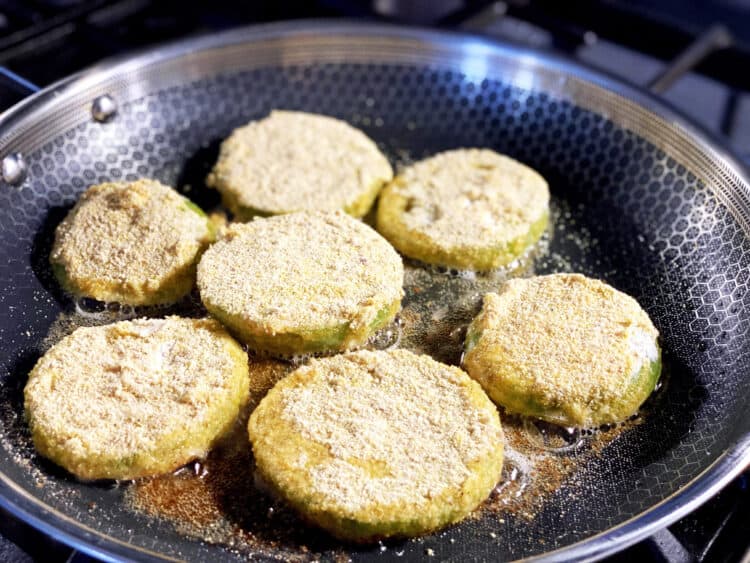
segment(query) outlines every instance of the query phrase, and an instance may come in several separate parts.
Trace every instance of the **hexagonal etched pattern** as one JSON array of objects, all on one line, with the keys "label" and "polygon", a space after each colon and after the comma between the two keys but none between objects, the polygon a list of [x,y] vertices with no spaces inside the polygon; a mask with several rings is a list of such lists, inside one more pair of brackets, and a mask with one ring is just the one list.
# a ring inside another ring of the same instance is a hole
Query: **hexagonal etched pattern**
[{"label": "hexagonal etched pattern", "polygon": [[[19,398],[26,372],[38,354],[38,346],[61,307],[45,267],[50,232],[85,186],[107,180],[152,176],[181,190],[209,208],[218,200],[202,183],[215,157],[219,141],[235,127],[278,108],[319,112],[345,119],[374,137],[395,165],[453,147],[486,146],[520,159],[539,170],[548,180],[555,198],[574,210],[576,229],[585,230],[591,243],[583,253],[557,230],[550,245],[569,260],[570,268],[600,277],[638,298],[662,333],[667,383],[647,408],[645,421],[609,444],[605,451],[568,481],[532,520],[508,520],[497,543],[489,546],[472,530],[497,529],[497,522],[479,521],[455,529],[459,545],[450,554],[442,544],[440,555],[521,557],[572,543],[626,520],[671,495],[705,469],[739,435],[750,431],[750,418],[746,414],[750,368],[750,242],[731,213],[683,163],[606,118],[546,94],[491,80],[474,81],[454,71],[395,65],[323,64],[260,69],[202,80],[122,103],[115,118],[104,124],[84,121],[28,156],[29,179],[20,190],[1,185],[0,306],[9,313],[0,334],[5,409],[0,411],[4,427],[22,427]],[[86,522],[85,502],[102,502],[102,491],[73,486],[77,512],[62,502],[54,485],[40,491],[41,497]],[[113,507],[108,521],[96,524],[118,536],[128,516]],[[3,441],[4,463],[10,467],[12,454],[26,446]],[[428,538],[406,550],[418,554],[438,540]],[[19,468],[13,477],[29,480]]]}]

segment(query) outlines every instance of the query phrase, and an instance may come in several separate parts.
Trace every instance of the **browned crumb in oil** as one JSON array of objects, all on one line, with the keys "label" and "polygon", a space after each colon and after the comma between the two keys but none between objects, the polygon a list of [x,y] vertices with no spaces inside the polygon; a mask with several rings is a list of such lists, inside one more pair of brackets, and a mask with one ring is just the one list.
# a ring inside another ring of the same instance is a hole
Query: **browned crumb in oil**
[{"label": "browned crumb in oil", "polygon": [[248,404],[249,413],[254,410],[267,393],[277,382],[288,374],[293,369],[294,365],[285,362],[269,359],[258,359],[252,358],[249,360],[250,382],[250,396]]},{"label": "browned crumb in oil", "polygon": [[257,488],[254,478],[254,466],[244,424],[239,424],[235,433],[209,454],[208,458],[198,464],[184,468],[174,474],[155,477],[133,483],[125,493],[125,502],[131,509],[155,518],[171,522],[179,533],[208,543],[222,545],[242,554],[253,554],[286,561],[312,561],[320,558],[323,551],[328,555],[341,551],[340,544],[304,524],[293,511],[276,502]]},{"label": "browned crumb in oil", "polygon": [[[134,482],[125,493],[126,503],[134,510],[173,524],[179,533],[209,543],[222,545],[242,554],[254,554],[294,561],[316,560],[322,556],[347,559],[346,546],[308,525],[291,510],[262,491],[254,477],[254,463],[244,424],[239,424],[235,433],[224,441],[202,463],[184,468],[177,473]],[[521,418],[503,415],[507,458],[503,478],[491,495],[471,517],[475,519],[488,519],[500,523],[507,519],[532,519],[548,497],[570,478],[581,464],[599,454],[602,448],[638,421],[617,426],[613,429],[587,436],[577,449],[562,454],[540,448],[529,434]]]},{"label": "browned crumb in oil", "polygon": [[172,474],[158,476],[136,481],[126,490],[125,497],[128,506],[144,514],[173,522],[181,533],[213,543],[228,543],[240,532],[224,510],[235,491],[240,498],[254,491],[252,475],[252,456],[246,430],[249,415],[278,380],[286,376],[292,368],[290,364],[275,360],[250,358],[249,362],[250,382],[248,405],[230,434],[213,449],[205,460],[194,462]]},{"label": "browned crumb in oil", "polygon": [[[137,481],[125,490],[126,504],[133,510],[170,523],[183,535],[223,547],[239,554],[260,556],[278,560],[303,561],[320,559],[349,560],[348,546],[307,524],[295,513],[262,491],[255,481],[251,448],[247,438],[245,417],[238,425],[235,432],[214,449],[206,459],[173,474]],[[466,327],[478,311],[484,294],[498,289],[507,278],[533,275],[533,258],[539,255],[555,269],[566,271],[571,268],[562,258],[546,254],[547,235],[534,252],[509,269],[484,275],[455,272],[442,272],[407,262],[405,269],[405,296],[399,317],[400,339],[397,346],[455,365],[460,363]],[[473,519],[489,522],[495,533],[506,519],[533,519],[548,498],[564,484],[576,478],[576,472],[622,432],[640,421],[630,422],[607,431],[588,434],[577,447],[559,451],[547,449],[536,442],[521,418],[502,414],[505,436],[506,459],[503,478],[490,496],[473,515]],[[293,368],[293,364],[251,358],[250,365],[253,373],[249,411],[254,408],[274,383]],[[47,347],[78,326],[112,320],[77,316],[61,319],[48,340]],[[199,306],[190,316],[205,313]]]},{"label": "browned crumb in oil", "polygon": [[[128,503],[133,509],[170,522],[184,535],[229,547],[240,552],[279,556],[289,559],[314,559],[323,552],[329,557],[336,553],[346,557],[342,544],[306,524],[293,512],[258,489],[254,479],[252,454],[243,425],[234,436],[210,454],[198,471],[188,468],[175,474],[134,483],[127,492]],[[400,345],[416,352],[427,353],[447,363],[459,364],[465,328],[478,310],[484,293],[501,284],[503,279],[490,276],[469,278],[429,271],[410,265],[406,273],[407,293],[400,317],[402,335]],[[531,519],[549,496],[574,474],[576,469],[615,437],[619,430],[587,437],[580,446],[564,453],[545,449],[535,442],[520,418],[502,414],[506,440],[506,467],[503,479],[487,501],[475,512],[474,518],[500,521],[506,518]],[[290,369],[290,365],[270,360],[251,360],[251,372],[256,374],[250,403],[253,408],[270,387]]]},{"label": "browned crumb in oil", "polygon": [[221,545],[243,554],[263,555],[288,561],[306,561],[318,559],[324,550],[329,556],[342,550],[339,544],[305,525],[294,512],[269,497],[257,486],[254,475],[254,464],[250,445],[247,435],[247,420],[249,415],[275,383],[286,375],[295,366],[281,361],[250,358],[249,363],[251,378],[249,406],[231,434],[225,437],[210,453],[206,459],[187,466],[174,473],[136,481],[127,488],[124,495],[125,502],[132,510],[172,523],[180,534],[209,543]]},{"label": "browned crumb in oil", "polygon": [[581,431],[571,443],[561,447],[551,447],[541,444],[535,435],[529,431],[530,420],[504,413],[501,415],[505,437],[505,459],[502,478],[489,497],[475,514],[478,519],[489,515],[500,522],[509,517],[532,520],[550,495],[575,476],[576,471],[590,460],[600,455],[603,449],[620,435],[641,422],[641,417],[635,417],[628,421],[602,429]]}]

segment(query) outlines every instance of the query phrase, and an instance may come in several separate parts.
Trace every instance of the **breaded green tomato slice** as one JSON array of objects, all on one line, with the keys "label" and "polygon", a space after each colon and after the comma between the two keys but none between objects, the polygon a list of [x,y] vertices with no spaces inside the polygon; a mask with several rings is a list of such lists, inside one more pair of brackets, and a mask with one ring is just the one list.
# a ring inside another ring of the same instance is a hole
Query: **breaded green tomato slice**
[{"label": "breaded green tomato slice", "polygon": [[429,264],[478,271],[489,271],[508,264],[520,256],[542,236],[548,221],[549,190],[546,182],[537,172],[517,161],[487,149],[458,149],[441,153],[407,167],[382,191],[377,212],[377,228],[402,254]]},{"label": "breaded green tomato slice", "polygon": [[622,421],[634,414],[654,389],[661,370],[660,349],[657,342],[658,332],[647,315],[633,298],[600,281],[577,274],[555,274],[527,279],[516,279],[506,282],[499,294],[485,294],[482,310],[469,327],[466,338],[463,368],[480,383],[491,398],[510,412],[535,417],[564,426],[589,427]]},{"label": "breaded green tomato slice", "polygon": [[230,225],[223,238],[206,251],[198,266],[197,283],[202,301],[210,313],[220,320],[255,351],[281,356],[342,351],[361,345],[376,331],[389,323],[400,309],[404,271],[401,258],[385,240],[367,225],[340,212],[300,212]]},{"label": "breaded green tomato slice", "polygon": [[125,321],[103,326],[79,328],[50,349],[37,363],[31,372],[25,390],[25,413],[37,451],[81,479],[133,479],[172,471],[195,458],[202,457],[216,440],[234,425],[249,395],[248,358],[242,348],[215,319],[169,318]]},{"label": "breaded green tomato slice", "polygon": [[393,178],[391,165],[374,143],[361,131],[340,120],[326,116],[294,111],[273,111],[268,117],[248,124],[237,129],[222,143],[218,161],[206,180],[207,185],[216,188],[221,194],[224,205],[234,214],[236,220],[246,221],[256,215],[265,216],[304,210],[319,211],[342,210],[357,218],[366,214],[384,184]]},{"label": "breaded green tomato slice", "polygon": [[312,361],[278,382],[250,416],[249,433],[259,477],[273,492],[285,500],[307,520],[343,540],[366,542],[393,536],[417,536],[463,519],[487,497],[500,479],[503,457],[503,437],[497,410],[478,384],[461,370],[404,350],[362,351]]},{"label": "breaded green tomato slice", "polygon": [[54,273],[65,290],[76,296],[132,305],[151,305],[175,302],[191,291],[195,281],[195,267],[200,254],[214,238],[214,230],[205,214],[194,204],[171,188],[154,180],[142,179],[132,182],[115,182],[96,185],[86,190],[77,203],[57,228],[50,260]]}]

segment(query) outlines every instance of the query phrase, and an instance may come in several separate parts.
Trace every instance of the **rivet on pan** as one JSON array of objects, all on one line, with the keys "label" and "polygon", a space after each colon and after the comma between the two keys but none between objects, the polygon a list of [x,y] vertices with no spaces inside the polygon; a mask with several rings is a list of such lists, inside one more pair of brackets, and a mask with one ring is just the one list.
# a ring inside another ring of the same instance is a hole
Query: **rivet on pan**
[{"label": "rivet on pan", "polygon": [[583,38],[585,45],[590,46],[595,45],[598,41],[598,35],[593,31],[589,30],[584,33]]},{"label": "rivet on pan", "polygon": [[105,94],[98,97],[93,100],[91,108],[91,112],[94,119],[99,122],[105,122],[111,118],[117,111],[117,105],[114,99],[109,94]]},{"label": "rivet on pan", "polygon": [[17,186],[23,182],[27,174],[27,167],[24,159],[22,153],[12,153],[4,157],[2,161],[2,177],[4,181],[11,185]]}]

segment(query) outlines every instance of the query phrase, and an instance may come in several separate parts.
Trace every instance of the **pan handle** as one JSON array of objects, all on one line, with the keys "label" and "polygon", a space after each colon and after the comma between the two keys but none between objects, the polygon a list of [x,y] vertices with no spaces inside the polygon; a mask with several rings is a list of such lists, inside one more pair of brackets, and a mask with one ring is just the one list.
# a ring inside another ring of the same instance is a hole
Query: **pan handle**
[{"label": "pan handle", "polygon": [[696,66],[714,51],[730,47],[734,40],[730,32],[724,25],[714,24],[699,36],[663,70],[649,82],[648,89],[652,92],[658,94],[664,93],[676,81],[684,74]]},{"label": "pan handle", "polygon": [[15,73],[6,67],[0,66],[0,113],[25,97],[38,91],[40,88],[31,82]]}]

